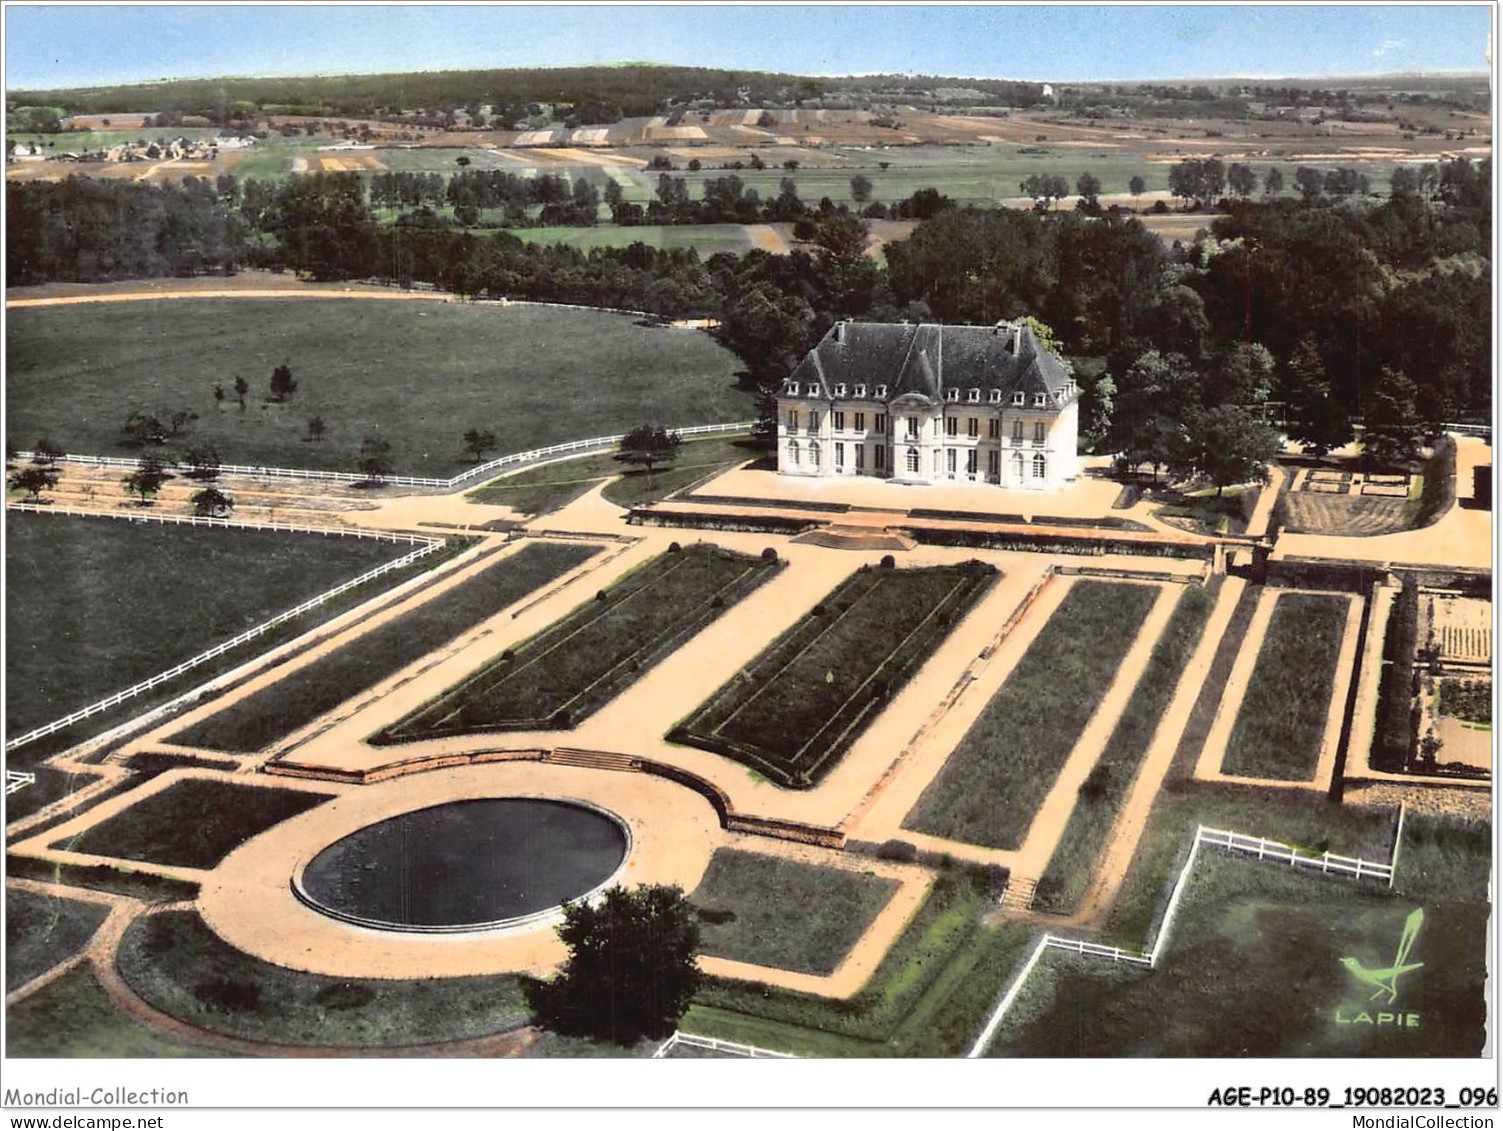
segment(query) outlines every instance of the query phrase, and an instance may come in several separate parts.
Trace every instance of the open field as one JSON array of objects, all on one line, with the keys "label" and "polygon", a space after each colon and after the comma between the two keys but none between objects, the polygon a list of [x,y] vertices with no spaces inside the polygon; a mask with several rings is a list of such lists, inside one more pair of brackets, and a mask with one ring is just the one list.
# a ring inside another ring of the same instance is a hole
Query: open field
[{"label": "open field", "polygon": [[773,575],[778,564],[702,543],[649,561],[534,637],[515,646],[431,703],[379,732],[371,741],[381,744],[489,730],[568,729],[608,702],[679,645]]},{"label": "open field", "polygon": [[652,471],[619,461],[613,451],[550,463],[497,478],[465,495],[476,503],[508,506],[521,513],[533,515],[559,509],[603,480],[619,477],[607,487],[603,497],[621,507],[643,506],[718,471],[759,456],[766,450],[750,443],[746,437],[715,437],[685,440],[674,463],[656,466]]},{"label": "open field", "polygon": [[1221,770],[1234,775],[1298,781],[1313,779],[1326,729],[1328,709],[1349,608],[1347,599],[1320,594],[1288,593],[1279,596],[1228,743]]},{"label": "open field", "polygon": [[79,952],[89,941],[107,916],[109,908],[103,904],[72,899],[8,885],[5,890],[6,933],[5,986],[8,994]]},{"label": "open field", "polygon": [[702,954],[819,975],[830,975],[900,885],[894,880],[831,867],[722,848],[716,851],[700,884],[690,896],[700,919]]},{"label": "open field", "polygon": [[565,245],[586,252],[600,247],[623,248],[640,241],[658,249],[674,250],[694,248],[703,259],[722,251],[738,255],[756,246],[745,225],[731,224],[621,227],[609,224],[593,228],[563,227],[509,229],[512,234],[529,243]]},{"label": "open field", "polygon": [[1062,913],[1073,912],[1085,890],[1091,871],[1189,660],[1198,643],[1216,598],[1205,588],[1187,585],[1099,760],[1077,798],[1066,827],[1037,886],[1032,906]]},{"label": "open field", "polygon": [[[695,424],[746,418],[752,398],[734,386],[738,360],[703,332],[647,327],[619,314],[522,306],[244,298],[30,308],[9,311],[7,338],[9,430],[20,446],[46,435],[69,452],[128,455],[121,427],[133,411],[198,413],[175,446],[212,445],[226,462],[355,471],[363,439],[376,434],[390,442],[393,467],[397,473],[450,477],[471,464],[460,437],[469,428],[494,431],[498,454],[624,431],[642,423]],[[285,404],[268,400],[271,369],[285,362],[292,368],[298,389]],[[328,430],[321,442],[307,441],[307,421],[321,415]],[[231,390],[237,376],[251,386],[243,411]],[[214,398],[216,384],[227,394],[222,404]]]},{"label": "open field", "polygon": [[670,740],[706,749],[745,763],[783,786],[808,789],[826,774],[986,591],[995,578],[995,568],[976,562],[961,566],[898,570],[862,566],[670,734]]},{"label": "open field", "polygon": [[259,961],[222,942],[194,911],[165,911],[139,918],[126,932],[119,950],[119,971],[129,985],[151,1005],[176,1018],[217,1033],[280,1044],[379,1048],[470,1038],[504,1031],[522,1025],[528,1017],[517,980],[509,976],[436,979],[348,980],[301,972]]},{"label": "open field", "polygon": [[[1211,852],[1199,860],[1185,890],[1167,951],[1155,970],[1055,952],[1040,960],[991,1049],[993,1056],[1478,1056],[1484,1043],[1487,916],[1485,885],[1427,893],[1427,898]],[[1398,982],[1395,1002],[1354,978],[1344,964],[1354,959],[1371,971],[1391,966],[1406,921],[1418,907],[1424,916],[1409,960],[1423,965]],[[1383,1010],[1416,1014],[1415,1027],[1351,1023],[1359,1014],[1375,1017]]]},{"label": "open field", "polygon": [[251,752],[280,740],[346,700],[361,693],[470,628],[566,573],[599,551],[592,545],[539,542],[528,544],[401,617],[373,629],[270,686],[242,698],[173,736],[175,743],[236,752]]},{"label": "open field", "polygon": [[8,597],[6,617],[7,716],[9,729],[15,736],[146,678],[358,574],[411,551],[412,546],[375,540],[38,514],[6,514]]},{"label": "open field", "polygon": [[222,780],[187,778],[141,800],[74,838],[54,846],[77,852],[173,866],[208,869],[217,865],[231,850],[260,833],[329,799],[328,795],[305,791],[238,785]]},{"label": "open field", "polygon": [[953,840],[996,848],[1019,848],[1035,814],[1106,691],[1159,592],[1155,587],[1095,581],[1077,581],[999,690],[905,818],[903,827]]}]

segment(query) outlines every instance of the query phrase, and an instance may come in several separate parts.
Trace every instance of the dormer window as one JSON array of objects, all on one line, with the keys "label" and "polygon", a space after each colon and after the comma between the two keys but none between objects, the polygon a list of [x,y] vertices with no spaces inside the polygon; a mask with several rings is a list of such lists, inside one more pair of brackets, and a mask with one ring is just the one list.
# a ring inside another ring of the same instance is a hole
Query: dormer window
[{"label": "dormer window", "polygon": [[1025,402],[1025,396],[1023,392],[1019,391],[1015,391],[1012,395],[1012,404],[1015,406],[1022,406]]},{"label": "dormer window", "polygon": [[798,394],[799,387],[797,382],[793,381],[786,381],[784,388],[784,394],[795,396]]},{"label": "dormer window", "polygon": [[877,399],[884,399],[887,397],[888,387],[885,385],[878,385],[876,388],[875,395]]},{"label": "dormer window", "polygon": [[955,402],[959,400],[959,389],[954,387],[946,389],[946,401]]},{"label": "dormer window", "polygon": [[1000,404],[1002,396],[1000,389],[994,389],[990,391],[989,398],[989,402],[993,404]]},{"label": "dormer window", "polygon": [[806,394],[809,396],[819,396],[821,392],[820,387],[817,383],[810,383],[806,385]]},{"label": "dormer window", "polygon": [[1046,396],[1041,393],[1035,393],[1033,400],[1034,407],[1044,407],[1046,403]]},{"label": "dormer window", "polygon": [[835,387],[834,396],[840,398],[844,398],[846,395],[846,384],[837,384]]},{"label": "dormer window", "polygon": [[981,390],[978,388],[972,388],[968,390],[968,403],[979,403]]},{"label": "dormer window", "polygon": [[867,386],[863,384],[859,384],[854,387],[854,394],[857,399],[864,399],[867,395]]}]

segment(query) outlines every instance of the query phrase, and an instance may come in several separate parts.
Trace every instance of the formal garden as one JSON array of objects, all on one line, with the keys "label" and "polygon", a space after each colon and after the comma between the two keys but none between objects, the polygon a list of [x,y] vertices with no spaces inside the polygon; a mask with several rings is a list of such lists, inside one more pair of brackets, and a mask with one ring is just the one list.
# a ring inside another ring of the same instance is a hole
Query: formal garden
[{"label": "formal garden", "polygon": [[863,566],[810,610],[669,735],[670,740],[710,750],[744,763],[781,785],[800,789],[814,786],[836,763],[994,583],[996,568],[976,561],[957,566],[893,569],[890,556],[880,567]]},{"label": "formal garden", "polygon": [[601,551],[596,544],[530,541],[407,612],[373,628],[265,688],[245,696],[172,736],[172,742],[241,754],[259,750],[290,735],[352,697],[364,693],[383,680],[567,573]]},{"label": "formal garden", "polygon": [[660,555],[620,579],[541,632],[503,652],[483,668],[433,701],[380,731],[370,741],[383,744],[489,730],[566,729],[576,725],[640,678],[646,671],[776,573],[781,564],[775,553],[755,558],[707,544],[697,544]]},{"label": "formal garden", "polygon": [[995,848],[1019,848],[1039,807],[1101,701],[1160,591],[1157,586],[1087,580],[1076,582],[905,819],[903,827],[948,839]]}]

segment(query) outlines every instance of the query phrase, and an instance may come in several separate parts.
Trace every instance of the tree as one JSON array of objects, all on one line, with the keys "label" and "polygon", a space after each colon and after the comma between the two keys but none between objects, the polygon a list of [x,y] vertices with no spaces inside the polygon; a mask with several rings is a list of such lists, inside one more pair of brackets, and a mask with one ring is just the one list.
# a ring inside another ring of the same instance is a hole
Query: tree
[{"label": "tree", "polygon": [[234,502],[231,496],[214,486],[209,486],[192,493],[189,501],[193,506],[195,515],[207,517],[227,517],[233,508]]},{"label": "tree", "polygon": [[52,466],[61,460],[64,454],[63,450],[49,438],[43,437],[37,440],[34,446],[32,462],[39,466]]},{"label": "tree", "polygon": [[1295,188],[1307,204],[1313,204],[1321,198],[1325,181],[1320,171],[1314,168],[1301,166],[1296,169],[1293,183]]},{"label": "tree", "polygon": [[1253,170],[1245,164],[1232,163],[1227,170],[1227,183],[1233,194],[1239,199],[1245,199],[1255,193],[1257,189],[1257,177]]},{"label": "tree", "polygon": [[1099,209],[1099,196],[1102,186],[1099,178],[1088,172],[1079,175],[1076,184],[1076,193],[1081,199],[1080,203],[1085,206],[1085,210],[1092,211]]},{"label": "tree", "polygon": [[1193,428],[1199,452],[1196,468],[1216,486],[1218,498],[1226,485],[1251,481],[1266,482],[1268,475],[1267,466],[1278,454],[1282,446],[1278,431],[1261,422],[1257,410],[1234,404],[1223,404],[1200,413]]},{"label": "tree", "polygon": [[1351,421],[1345,409],[1334,395],[1314,337],[1307,334],[1299,340],[1287,367],[1289,434],[1291,439],[1301,444],[1305,453],[1320,456],[1350,441],[1353,433]]},{"label": "tree", "polygon": [[1129,192],[1135,199],[1141,196],[1146,189],[1146,183],[1143,177],[1139,175],[1133,175],[1129,181]]},{"label": "tree", "polygon": [[392,473],[392,467],[390,457],[391,446],[389,442],[377,435],[372,434],[365,437],[361,445],[358,469],[369,482],[379,482]]},{"label": "tree", "polygon": [[312,442],[321,442],[327,431],[327,425],[320,414],[309,418],[307,422],[307,439]]},{"label": "tree", "polygon": [[1191,158],[1171,166],[1168,178],[1169,188],[1174,195],[1189,204],[1207,205],[1215,201],[1223,192],[1226,182],[1226,172],[1223,163],[1217,158],[1199,159]]},{"label": "tree", "polygon": [[161,457],[154,453],[146,453],[140,457],[136,470],[122,478],[121,482],[127,493],[139,496],[141,506],[149,506],[168,477],[165,464]]},{"label": "tree", "polygon": [[221,406],[226,398],[226,394],[222,384],[216,384],[213,391],[214,398],[217,406]]},{"label": "tree", "polygon": [[1152,350],[1138,357],[1117,382],[1116,408],[1106,435],[1106,449],[1121,453],[1127,465],[1132,468],[1145,463],[1152,465],[1156,479],[1161,468],[1185,465],[1191,452],[1189,429],[1185,423],[1197,409],[1200,379],[1184,355]]},{"label": "tree", "polygon": [[274,368],[270,381],[270,389],[272,400],[278,403],[286,401],[296,389],[297,385],[289,366],[285,363]]},{"label": "tree", "polygon": [[493,450],[497,447],[497,440],[493,431],[472,428],[464,433],[463,440],[466,449],[477,463],[482,460],[485,452]]},{"label": "tree", "polygon": [[644,885],[628,890],[618,885],[607,890],[595,906],[583,901],[565,905],[564,922],[556,929],[570,955],[552,981],[526,981],[523,991],[538,1023],[558,1033],[630,1045],[642,1039],[661,1039],[673,1032],[704,978],[694,959],[700,943],[700,931],[691,906],[677,886]]},{"label": "tree", "polygon": [[861,174],[857,174],[850,179],[851,198],[858,204],[864,204],[870,200],[872,189],[872,183],[869,178]]},{"label": "tree", "polygon": [[1263,184],[1265,197],[1273,197],[1278,195],[1282,192],[1284,185],[1284,177],[1282,171],[1277,166],[1272,166],[1265,175]]},{"label": "tree", "polygon": [[221,461],[217,450],[210,445],[197,445],[186,452],[185,459],[190,467],[188,477],[204,481],[213,481],[220,475]]},{"label": "tree", "polygon": [[661,426],[643,425],[634,429],[623,438],[615,458],[626,463],[643,464],[650,474],[656,463],[672,462],[677,457],[681,441],[677,433],[671,433]]},{"label": "tree", "polygon": [[1407,376],[1394,368],[1385,365],[1366,407],[1363,436],[1363,460],[1366,467],[1377,469],[1399,468],[1413,460],[1418,453],[1425,427],[1417,409],[1417,388]]},{"label": "tree", "polygon": [[60,474],[56,467],[31,465],[14,470],[9,480],[11,489],[22,490],[28,493],[30,501],[34,503],[39,501],[43,491],[54,489],[57,484]]},{"label": "tree", "polygon": [[246,398],[249,388],[248,382],[241,376],[236,376],[233,386],[240,408],[243,412],[246,406]]},{"label": "tree", "polygon": [[1020,191],[1034,200],[1035,210],[1048,211],[1053,202],[1068,194],[1068,184],[1063,176],[1055,174],[1032,174],[1019,184]]},{"label": "tree", "polygon": [[137,410],[132,413],[121,428],[127,438],[126,442],[133,446],[164,445],[169,437],[169,428],[156,415]]}]

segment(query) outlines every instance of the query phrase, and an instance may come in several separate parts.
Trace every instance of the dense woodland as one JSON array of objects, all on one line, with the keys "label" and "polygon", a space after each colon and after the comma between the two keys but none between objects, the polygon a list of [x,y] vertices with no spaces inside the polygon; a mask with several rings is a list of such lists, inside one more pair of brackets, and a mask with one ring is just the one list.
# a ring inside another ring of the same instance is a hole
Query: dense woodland
[{"label": "dense woodland", "polygon": [[[368,183],[357,174],[314,174],[272,183],[187,179],[176,186],[83,178],[8,184],[7,256],[11,282],[92,281],[270,268],[321,279],[372,278],[401,285],[432,284],[464,295],[565,302],[721,319],[721,339],[745,361],[748,385],[773,383],[836,319],[921,319],[981,324],[1031,315],[1048,327],[1086,390],[1081,430],[1089,443],[1159,469],[1194,469],[1232,483],[1268,442],[1241,410],[1267,400],[1288,402],[1291,434],[1318,452],[1346,441],[1355,419],[1366,423],[1371,448],[1395,464],[1413,456],[1425,422],[1490,411],[1491,165],[1462,159],[1396,180],[1392,198],[1221,199],[1205,239],[1169,249],[1130,214],[943,207],[942,197],[908,240],[888,245],[885,268],[866,256],[863,220],[844,206],[783,202],[784,217],[799,216],[809,246],[784,257],[758,251],[701,258],[692,251],[659,251],[643,244],[591,251],[529,244],[505,232],[478,233],[409,213],[396,224],[377,223],[372,199],[410,204],[401,179]],[[549,196],[544,208],[594,210],[560,179],[554,186],[470,172],[441,185],[450,203],[523,208]],[[763,202],[749,200],[733,176],[709,181],[703,201],[677,200],[696,220],[764,218]],[[1218,451],[1233,461],[1222,473],[1210,469]]]}]

